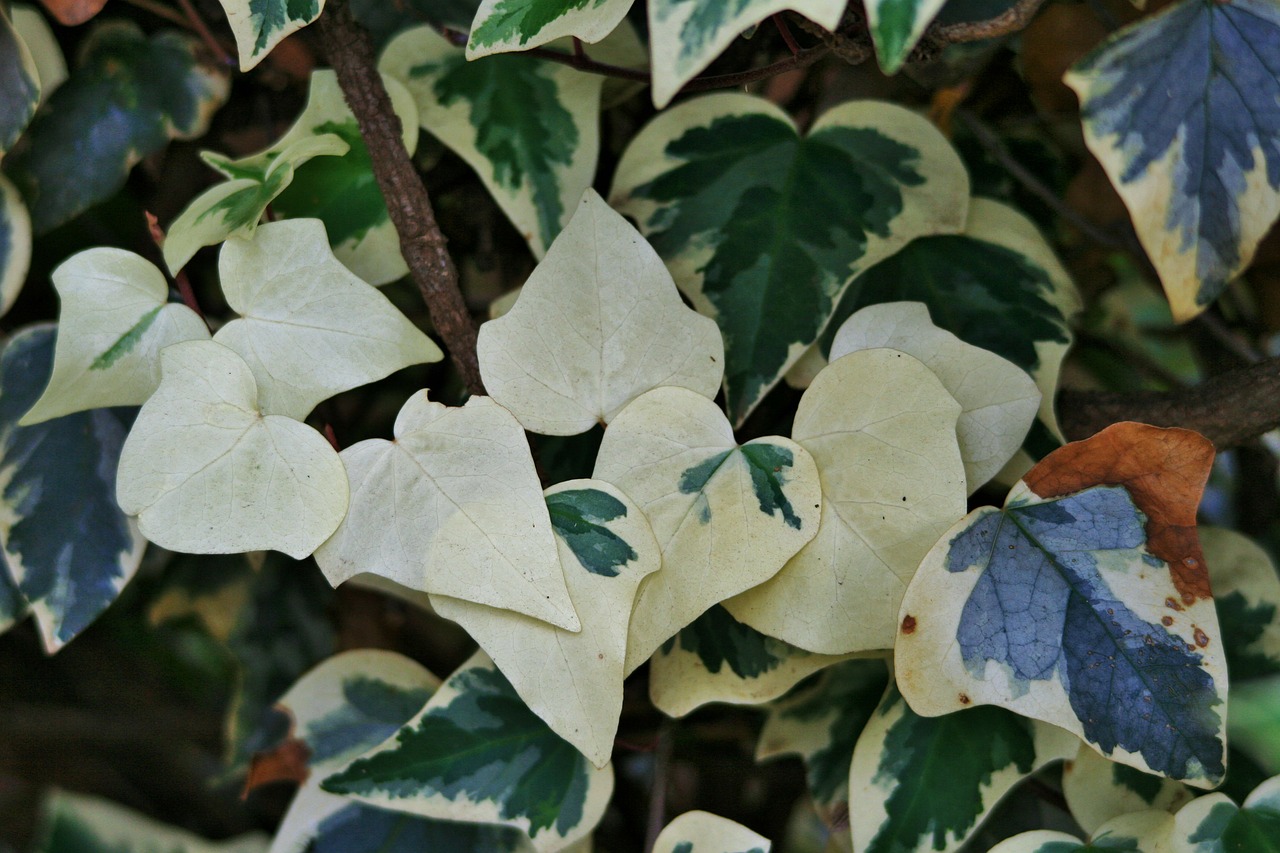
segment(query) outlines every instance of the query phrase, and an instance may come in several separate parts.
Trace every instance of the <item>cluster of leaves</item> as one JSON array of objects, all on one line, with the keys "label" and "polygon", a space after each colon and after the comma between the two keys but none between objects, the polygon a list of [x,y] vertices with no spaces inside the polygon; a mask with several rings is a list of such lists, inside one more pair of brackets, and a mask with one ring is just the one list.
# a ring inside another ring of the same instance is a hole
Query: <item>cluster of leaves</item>
[{"label": "cluster of leaves", "polygon": [[[1053,405],[1082,298],[1038,226],[1007,199],[988,198],[952,141],[920,113],[885,101],[844,100],[799,121],[759,94],[712,94],[667,104],[745,31],[788,9],[839,40],[847,30],[843,0],[649,0],[644,43],[628,0],[485,0],[462,15],[424,3],[431,25],[394,27],[377,64],[408,153],[424,131],[470,166],[537,262],[518,292],[492,302],[474,352],[487,393],[454,407],[448,386],[399,396],[391,435],[338,448],[316,407],[444,354],[380,287],[409,272],[366,142],[333,71],[311,71],[306,105],[289,130],[258,153],[200,155],[223,179],[189,200],[159,237],[163,270],[134,251],[99,246],[66,258],[50,276],[61,303],[58,321],[14,330],[0,354],[0,630],[30,615],[53,654],[114,602],[141,564],[146,544],[199,556],[271,551],[313,560],[330,585],[369,585],[462,628],[480,649],[442,680],[404,654],[365,650],[326,655],[326,635],[290,648],[291,661],[243,684],[231,718],[232,757],[257,785],[288,778],[300,786],[272,840],[252,835],[218,846],[76,794],[49,799],[37,849],[328,850],[585,850],[615,799],[614,759],[628,677],[644,666],[651,705],[675,719],[711,702],[763,706],[756,757],[801,756],[811,800],[835,848],[871,852],[959,849],[1013,787],[1065,761],[1061,787],[1071,816],[1091,842],[1047,828],[999,841],[998,851],[1280,849],[1280,796],[1274,720],[1280,710],[1280,580],[1266,553],[1238,532],[1196,529],[1214,447],[1192,431],[1122,423],[1066,444]],[[1084,137],[1129,209],[1177,321],[1202,312],[1247,265],[1280,209],[1280,9],[1271,0],[1181,1],[1109,37],[1066,75],[1081,99]],[[136,163],[175,140],[203,136],[230,85],[193,37],[109,21],[94,26],[71,73],[38,11],[0,8],[0,151],[0,301],[7,310],[27,277],[32,241],[116,193]],[[324,0],[222,0],[244,71],[323,13]],[[899,71],[947,4],[868,0],[862,19],[883,71]],[[584,42],[616,72],[648,68],[654,118],[627,138],[599,195],[602,110],[636,97],[636,86],[583,71]],[[767,851],[771,842],[733,821],[694,810],[653,835],[654,851]],[[241,561],[234,583],[262,587],[256,622],[222,630],[228,644],[285,630],[268,603],[278,570]],[[205,317],[183,271],[207,247],[217,247],[218,302],[237,316]],[[570,477],[539,470],[558,441],[588,457]],[[274,742],[261,725],[274,699],[291,724]],[[1253,715],[1228,750],[1227,705]],[[1153,72],[1185,78],[1175,96],[1156,97]],[[970,497],[1009,487],[1004,506],[969,509]]]}]

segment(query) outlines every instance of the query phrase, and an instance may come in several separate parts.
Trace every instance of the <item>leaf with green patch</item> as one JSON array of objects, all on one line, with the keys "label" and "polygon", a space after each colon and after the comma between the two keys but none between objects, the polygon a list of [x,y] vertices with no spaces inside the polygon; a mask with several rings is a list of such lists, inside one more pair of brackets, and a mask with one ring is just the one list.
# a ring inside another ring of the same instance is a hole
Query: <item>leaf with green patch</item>
[{"label": "leaf with green patch", "polygon": [[945,4],[946,0],[864,0],[868,26],[875,48],[880,67],[887,74],[893,74],[899,71],[929,25]]},{"label": "leaf with green patch", "polygon": [[847,286],[858,274],[921,235],[956,232],[963,228],[968,195],[968,174],[947,141],[925,119],[896,105],[866,101],[847,102],[823,113],[805,138],[782,110],[763,99],[740,94],[718,94],[695,99],[662,113],[634,138],[619,163],[611,198],[616,208],[635,219],[696,309],[718,321],[726,343],[726,399],[732,421],[739,426],[762,397],[822,333]]},{"label": "leaf with green patch", "polygon": [[664,569],[643,582],[631,618],[626,670],[629,674],[664,642],[716,603],[770,579],[817,531],[822,501],[817,469],[809,453],[794,442],[780,437],[759,438],[739,447],[724,413],[709,399],[685,388],[661,387],[637,397],[612,421],[601,443],[593,476],[614,484],[633,499],[648,518],[662,551]]},{"label": "leaf with green patch", "polygon": [[569,219],[594,176],[599,148],[599,106],[603,78],[531,56],[514,54],[492,55],[468,62],[463,51],[426,26],[402,33],[388,45],[379,64],[382,71],[404,83],[414,96],[422,126],[467,162],[526,241],[535,257],[540,259]]},{"label": "leaf with green patch", "polygon": [[850,820],[855,853],[907,853],[957,850],[973,833],[994,807],[1016,784],[1050,762],[1074,755],[1079,741],[1060,728],[1029,720],[1000,708],[975,708],[935,717],[918,716],[892,684],[859,737],[853,755],[849,778]]},{"label": "leaf with green patch", "polygon": [[30,219],[21,197],[16,188],[0,173],[0,316],[6,313],[17,298],[26,280],[32,252],[32,235]]},{"label": "leaf with green patch", "polygon": [[318,18],[324,6],[324,0],[220,0],[237,44],[241,71],[248,71],[258,64],[280,41]]},{"label": "leaf with green patch", "polygon": [[1280,60],[1280,8],[1268,0],[1235,0],[1229,3],[1183,0],[1116,32],[1076,64],[1063,79],[1079,95],[1085,140],[1129,209],[1136,233],[1159,275],[1177,322],[1199,315],[1247,265],[1280,211]]},{"label": "leaf with green patch", "polygon": [[640,582],[661,567],[661,553],[644,514],[624,493],[608,483],[591,480],[576,480],[550,487],[544,494],[556,536],[560,566],[581,628],[574,633],[515,612],[436,595],[430,599],[438,615],[458,622],[489,655],[527,705],[557,733],[584,754],[596,767],[604,767],[610,760],[623,702],[623,682],[629,619]]},{"label": "leaf with green patch", "polygon": [[589,833],[602,816],[613,789],[613,768],[595,769],[585,757],[555,733],[523,704],[516,692],[483,652],[478,652],[446,681],[419,714],[402,728],[394,738],[322,781],[323,790],[353,797],[365,803],[429,817],[515,826],[529,835],[537,851],[559,850]]},{"label": "leaf with green patch", "polygon": [[101,798],[55,790],[46,798],[36,830],[31,853],[169,853],[268,853],[268,839],[260,833],[247,834],[224,842],[212,842],[177,827],[159,823],[133,810]]},{"label": "leaf with green patch", "polygon": [[1280,675],[1280,578],[1268,553],[1256,543],[1242,534],[1222,528],[1201,527],[1201,540],[1209,570],[1232,688],[1256,679]]},{"label": "leaf with green patch", "polygon": [[769,840],[736,822],[705,811],[689,811],[677,817],[665,826],[653,842],[652,853],[770,853],[772,846]]},{"label": "leaf with green patch", "polygon": [[37,109],[41,99],[41,82],[35,61],[24,40],[15,27],[7,9],[0,9],[0,157],[4,154],[20,136]]},{"label": "leaf with green patch", "polygon": [[590,44],[601,41],[619,25],[635,0],[483,0],[471,25],[466,51],[467,59],[474,59],[495,53],[525,50],[544,45],[557,39],[570,36]]},{"label": "leaf with green patch", "polygon": [[1068,760],[1063,770],[1062,789],[1072,816],[1087,833],[1094,833],[1105,823],[1120,815],[1151,809],[1175,813],[1195,796],[1193,791],[1181,782],[1157,776],[1108,760],[1083,743],[1074,758]]},{"label": "leaf with green patch", "polygon": [[768,635],[818,654],[841,654],[893,648],[902,596],[921,559],[966,507],[965,474],[956,432],[961,407],[925,363],[897,350],[882,348],[858,351],[833,362],[816,379],[799,402],[791,437],[814,457],[822,487],[822,519],[817,534],[769,580],[725,602],[725,607],[739,620]]},{"label": "leaf with green patch", "polygon": [[1147,811],[1125,815],[1110,822],[1105,830],[1099,833],[1089,842],[1083,842],[1069,834],[1054,830],[1036,830],[1020,833],[1003,841],[991,848],[990,853],[1174,853],[1163,844],[1167,841],[1171,820],[1166,812]]},{"label": "leaf with green patch", "polygon": [[28,128],[20,146],[4,159],[4,168],[28,202],[35,233],[48,232],[121,189],[133,164],[166,146],[171,139],[191,139],[204,134],[214,111],[226,100],[230,88],[226,73],[200,63],[202,47],[196,38],[166,30],[147,38],[135,24],[123,21],[98,22],[79,47],[80,63],[65,83],[54,92]]},{"label": "leaf with green patch", "polygon": [[30,326],[10,337],[0,357],[0,510],[0,538],[8,573],[34,616],[45,648],[50,654],[81,632],[111,604],[138,568],[145,543],[136,526],[116,505],[116,470],[133,412],[107,409],[76,414],[32,426],[19,426],[19,418],[29,409],[49,376],[53,361],[55,326]]}]

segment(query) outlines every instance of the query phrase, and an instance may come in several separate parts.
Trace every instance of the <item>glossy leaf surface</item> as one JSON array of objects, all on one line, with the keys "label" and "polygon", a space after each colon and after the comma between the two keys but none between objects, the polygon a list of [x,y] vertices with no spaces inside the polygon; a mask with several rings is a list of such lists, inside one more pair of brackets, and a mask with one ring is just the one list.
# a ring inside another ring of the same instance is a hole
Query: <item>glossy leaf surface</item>
[{"label": "glossy leaf surface", "polygon": [[237,43],[241,71],[247,71],[255,66],[284,38],[315,20],[324,8],[324,0],[220,0]]}]

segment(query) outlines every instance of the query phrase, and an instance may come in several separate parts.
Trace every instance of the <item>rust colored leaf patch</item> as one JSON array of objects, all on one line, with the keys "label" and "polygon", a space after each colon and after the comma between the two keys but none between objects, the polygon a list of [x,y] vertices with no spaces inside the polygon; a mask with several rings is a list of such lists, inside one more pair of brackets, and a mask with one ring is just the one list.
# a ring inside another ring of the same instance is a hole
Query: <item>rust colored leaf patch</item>
[{"label": "rust colored leaf patch", "polygon": [[311,751],[305,742],[299,738],[290,737],[272,749],[263,751],[254,755],[246,778],[242,796],[246,796],[256,788],[276,782],[286,781],[301,784],[306,781],[310,773],[309,766]]},{"label": "rust colored leaf patch", "polygon": [[84,23],[96,16],[105,5],[106,0],[40,0],[46,9],[63,25],[74,26]]}]

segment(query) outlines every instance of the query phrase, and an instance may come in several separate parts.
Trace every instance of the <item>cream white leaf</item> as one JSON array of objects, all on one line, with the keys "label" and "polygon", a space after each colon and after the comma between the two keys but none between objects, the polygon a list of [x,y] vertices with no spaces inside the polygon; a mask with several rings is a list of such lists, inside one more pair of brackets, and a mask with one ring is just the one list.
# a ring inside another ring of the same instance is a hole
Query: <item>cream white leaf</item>
[{"label": "cream white leaf", "polygon": [[733,853],[737,851],[750,851],[754,853],[770,853],[771,841],[736,822],[705,811],[690,811],[679,816],[670,822],[661,832],[654,843],[653,853]]}]

